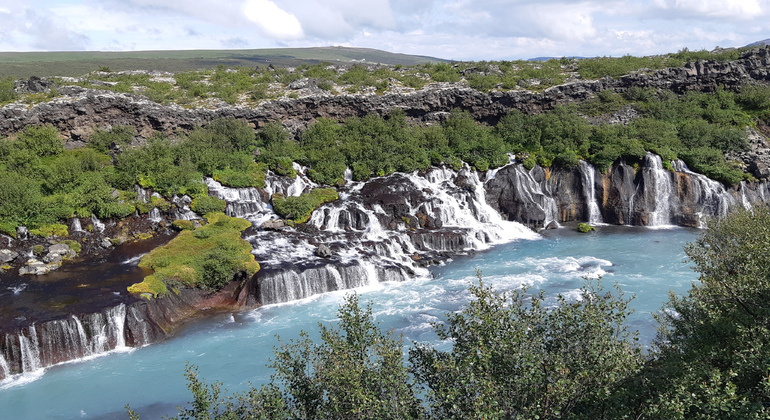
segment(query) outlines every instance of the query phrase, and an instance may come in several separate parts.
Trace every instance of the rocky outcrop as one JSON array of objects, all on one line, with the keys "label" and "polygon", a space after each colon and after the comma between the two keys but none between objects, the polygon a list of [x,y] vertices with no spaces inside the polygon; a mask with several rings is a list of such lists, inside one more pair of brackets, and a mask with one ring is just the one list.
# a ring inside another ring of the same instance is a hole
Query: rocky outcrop
[{"label": "rocky outcrop", "polygon": [[580,221],[599,223],[650,226],[671,225],[701,227],[710,219],[723,217],[731,210],[769,202],[768,182],[742,183],[734,188],[729,188],[700,174],[690,171],[682,161],[673,162],[673,170],[664,169],[659,156],[648,154],[641,166],[633,167],[621,162],[611,167],[605,174],[584,163],[578,168],[569,170],[561,169],[548,173],[537,166],[528,171],[519,165],[508,166],[496,172],[486,184],[488,202],[507,219],[520,222],[534,228],[543,228],[553,221],[561,222]]},{"label": "rocky outcrop", "polygon": [[[155,131],[170,132],[190,129],[219,117],[231,117],[246,120],[258,127],[270,121],[281,121],[286,127],[299,128],[320,117],[339,119],[376,113],[383,114],[395,108],[403,109],[410,118],[423,121],[431,121],[455,108],[465,110],[481,121],[494,122],[511,110],[518,109],[528,113],[535,113],[554,108],[558,104],[584,100],[605,89],[613,89],[620,92],[633,86],[666,89],[679,93],[689,90],[712,91],[719,87],[736,88],[746,83],[769,81],[770,49],[762,48],[748,53],[741,59],[733,62],[699,61],[689,63],[683,67],[653,71],[639,71],[622,77],[575,81],[540,91],[525,90],[480,92],[463,84],[433,83],[419,90],[393,92],[382,94],[351,94],[331,95],[325,92],[295,99],[287,98],[266,101],[257,107],[223,106],[212,109],[189,109],[176,105],[159,105],[139,95],[94,90],[71,86],[59,87],[59,97],[49,102],[33,106],[12,104],[0,109],[0,135],[7,135],[31,124],[52,124],[73,141],[84,140],[94,129],[117,125],[134,126],[139,136],[147,137]],[[313,86],[313,80],[303,80],[302,85]],[[27,81],[30,87],[39,82]]]}]

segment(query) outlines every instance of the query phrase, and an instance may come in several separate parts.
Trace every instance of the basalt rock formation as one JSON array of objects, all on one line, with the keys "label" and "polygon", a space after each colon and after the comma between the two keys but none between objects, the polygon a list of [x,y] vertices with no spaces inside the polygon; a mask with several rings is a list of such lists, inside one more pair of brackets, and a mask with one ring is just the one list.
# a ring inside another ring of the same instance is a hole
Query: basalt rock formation
[{"label": "basalt rock formation", "polygon": [[[736,88],[746,83],[770,81],[770,48],[759,48],[746,53],[741,59],[730,62],[698,60],[681,67],[648,72],[640,71],[617,78],[604,78],[600,80],[579,80],[548,88],[540,92],[524,90],[482,92],[469,88],[466,84],[433,83],[420,90],[405,90],[378,95],[374,93],[333,95],[327,92],[293,99],[287,97],[266,101],[257,107],[223,106],[211,109],[189,109],[176,105],[160,105],[138,95],[88,89],[75,86],[63,86],[58,89],[59,97],[49,102],[32,106],[12,105],[0,109],[0,135],[7,135],[18,131],[29,124],[51,124],[74,141],[82,140],[96,128],[117,125],[127,125],[135,128],[139,136],[147,136],[156,131],[172,132],[179,129],[186,130],[220,117],[232,117],[248,121],[257,127],[271,121],[280,121],[288,128],[299,128],[320,117],[339,119],[376,113],[384,114],[395,108],[403,109],[408,117],[422,121],[430,121],[455,108],[468,111],[479,121],[495,122],[513,108],[529,113],[538,113],[564,103],[584,100],[607,88],[621,92],[632,86],[658,88],[680,93],[690,90],[712,91],[719,87]],[[45,88],[45,84],[38,79],[26,83],[36,89]]]}]

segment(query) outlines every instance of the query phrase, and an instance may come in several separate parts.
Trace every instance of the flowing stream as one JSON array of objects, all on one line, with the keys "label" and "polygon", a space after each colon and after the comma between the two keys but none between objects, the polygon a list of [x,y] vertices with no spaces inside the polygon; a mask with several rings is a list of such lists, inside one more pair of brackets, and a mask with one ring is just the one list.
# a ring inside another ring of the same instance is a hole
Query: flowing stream
[{"label": "flowing stream", "polygon": [[[0,417],[11,419],[125,419],[124,405],[129,404],[147,420],[176,413],[176,406],[190,400],[183,375],[186,362],[199,366],[202,377],[209,381],[222,381],[230,391],[244,390],[250,383],[258,385],[268,380],[272,371],[266,367],[280,336],[285,340],[296,337],[301,329],[310,331],[315,338],[318,322],[334,322],[339,302],[348,291],[336,291],[293,302],[265,306],[256,310],[220,316],[191,326],[168,341],[136,349],[122,347],[117,351],[49,368],[0,382]],[[596,232],[582,236],[569,228],[547,231],[541,239],[523,239],[499,245],[469,256],[458,257],[444,265],[430,269],[429,274],[410,281],[368,284],[356,289],[364,302],[370,301],[382,328],[405,334],[407,345],[413,341],[438,343],[430,324],[444,319],[445,313],[459,309],[469,298],[467,286],[475,277],[475,269],[481,269],[486,282],[498,290],[508,290],[524,284],[553,293],[574,295],[585,277],[602,276],[607,287],[616,282],[626,293],[637,296],[631,304],[637,311],[629,320],[630,327],[640,331],[642,343],[649,344],[654,337],[655,329],[652,313],[660,308],[670,290],[684,294],[697,276],[684,261],[683,244],[696,238],[698,231],[684,228],[661,229],[603,226]]]}]

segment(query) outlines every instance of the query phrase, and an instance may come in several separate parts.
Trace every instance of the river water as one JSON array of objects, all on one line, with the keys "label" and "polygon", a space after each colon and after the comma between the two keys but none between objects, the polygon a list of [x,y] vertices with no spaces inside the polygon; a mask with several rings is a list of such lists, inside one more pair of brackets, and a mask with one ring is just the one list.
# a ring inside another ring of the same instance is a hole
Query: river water
[{"label": "river water", "polygon": [[[270,306],[246,312],[220,316],[192,325],[168,341],[137,349],[124,349],[91,359],[57,366],[0,383],[0,419],[127,419],[123,406],[129,404],[147,420],[176,413],[176,406],[190,400],[183,374],[187,362],[198,366],[202,377],[209,381],[222,381],[228,390],[235,391],[266,382],[272,372],[266,366],[278,341],[276,334],[285,340],[297,337],[299,330],[316,331],[318,322],[334,322],[338,305],[347,292],[334,292],[295,302]],[[660,309],[669,291],[685,293],[697,276],[686,262],[683,246],[697,237],[698,230],[679,228],[661,229],[604,226],[589,234],[578,234],[568,227],[546,232],[541,239],[513,241],[470,256],[459,257],[445,265],[431,269],[432,277],[400,283],[380,283],[357,289],[362,301],[371,301],[377,318],[383,328],[404,334],[406,342],[437,342],[430,323],[443,320],[445,313],[459,309],[469,298],[466,286],[475,279],[475,269],[481,270],[485,281],[498,290],[508,290],[526,284],[551,294],[574,295],[585,277],[601,276],[606,287],[616,283],[627,293],[636,296],[631,305],[636,311],[629,321],[631,328],[639,330],[641,342],[649,344],[656,333],[652,313]]]}]

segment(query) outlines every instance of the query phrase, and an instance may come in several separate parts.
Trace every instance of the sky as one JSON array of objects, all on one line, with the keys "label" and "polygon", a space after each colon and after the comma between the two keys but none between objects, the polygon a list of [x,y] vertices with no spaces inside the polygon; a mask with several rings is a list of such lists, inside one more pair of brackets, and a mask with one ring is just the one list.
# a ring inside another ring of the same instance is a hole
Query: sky
[{"label": "sky", "polygon": [[66,51],[79,50],[102,51],[214,49],[242,49],[329,46],[363,47],[456,60],[490,60],[523,59],[538,57],[648,55],[675,52],[683,48],[694,50],[741,46],[770,37],[770,0],[371,0],[0,0],[0,51]]}]

